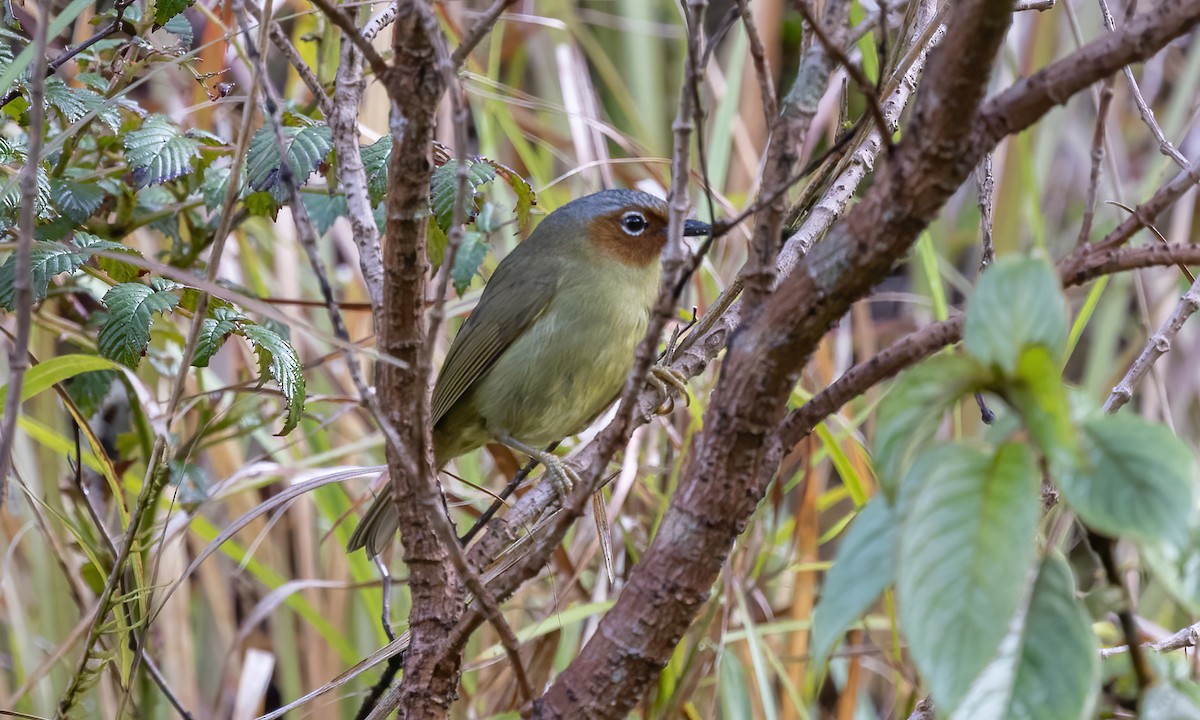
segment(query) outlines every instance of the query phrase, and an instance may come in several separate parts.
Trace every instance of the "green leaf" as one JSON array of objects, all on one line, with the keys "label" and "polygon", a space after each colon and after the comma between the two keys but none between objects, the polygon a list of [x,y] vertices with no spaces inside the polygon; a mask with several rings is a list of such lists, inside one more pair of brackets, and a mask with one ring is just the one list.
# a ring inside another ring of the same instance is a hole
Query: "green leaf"
[{"label": "green leaf", "polygon": [[488,248],[483,236],[479,233],[471,231],[466,231],[458,251],[455,256],[455,262],[451,272],[451,279],[457,293],[461,297],[470,284],[487,254]]},{"label": "green leaf", "polygon": [[819,667],[837,641],[851,625],[872,606],[887,586],[893,582],[896,561],[895,552],[899,521],[895,511],[881,494],[870,500],[858,513],[839,545],[836,560],[824,579],[820,599],[812,617],[812,664]]},{"label": "green leaf", "polygon": [[1035,529],[1040,510],[1039,477],[1032,453],[1021,444],[1009,443],[990,453],[960,444],[941,444],[919,457],[906,481],[911,500],[900,505],[904,517],[900,532],[897,592],[901,623],[914,662],[927,681],[939,712],[951,713],[995,653],[1022,598],[1035,551]]},{"label": "green leaf", "polygon": [[1193,615],[1200,614],[1200,528],[1193,525],[1189,532],[1189,538],[1183,542],[1165,542],[1145,543],[1141,545],[1139,557],[1155,578],[1175,600],[1188,609]]},{"label": "green leaf", "polygon": [[1164,426],[1129,415],[1093,417],[1082,426],[1085,463],[1071,472],[1062,473],[1058,480],[1067,501],[1087,525],[1100,533],[1114,537],[1127,536],[1143,542],[1181,542],[1186,539],[1189,517],[1192,513],[1195,476],[1195,461],[1189,448]]},{"label": "green leaf", "polygon": [[[21,390],[21,402],[24,402],[51,387],[86,372],[101,370],[114,370],[117,366],[109,360],[96,356],[77,354],[70,354],[50,358],[27,370]],[[7,383],[0,390],[0,413],[5,408],[7,396]]]},{"label": "green leaf", "polygon": [[[1184,692],[1170,684],[1158,684],[1148,689],[1141,700],[1139,717],[1149,720],[1200,720],[1200,707],[1192,695]],[[1193,694],[1200,692],[1193,682]]]},{"label": "green leaf", "polygon": [[[333,147],[331,129],[325,125],[313,125],[304,127],[283,127],[282,132],[290,169],[297,187],[302,187],[321,163],[325,161]],[[258,130],[251,140],[247,153],[246,178],[247,187],[251,192],[269,191],[276,200],[281,203],[288,200],[288,191],[280,181],[281,163],[274,132],[271,128],[264,126]]]},{"label": "green leaf", "polygon": [[302,365],[294,349],[282,336],[262,326],[248,323],[242,325],[242,333],[255,346],[255,350],[259,357],[261,369],[270,374],[281,390],[286,406],[284,425],[278,436],[286,435],[297,426],[303,414],[305,398],[305,382]]},{"label": "green leaf", "polygon": [[1091,629],[1089,617],[1076,598],[1074,579],[1066,560],[1056,553],[1045,558],[1035,583],[1026,621],[1024,636],[1010,710],[1003,717],[1017,719],[1069,720],[1073,718],[1090,718],[1099,687],[1099,657],[1096,639]]},{"label": "green leaf", "polygon": [[[0,204],[6,212],[12,214],[14,218],[18,210],[24,201],[20,187],[19,176],[15,174],[10,178],[6,180],[0,174],[0,188],[3,188],[3,193],[0,197]],[[50,206],[51,196],[51,187],[48,173],[43,165],[39,164],[37,168],[36,179],[36,194],[34,200],[35,213],[40,217],[44,216],[46,209]]]},{"label": "green leaf", "polygon": [[[180,44],[186,49],[190,49],[194,40],[193,27],[181,11],[163,23],[156,15],[156,21],[163,29],[179,38]],[[194,4],[195,0],[160,0],[156,9],[161,12],[163,8],[163,3],[180,4],[185,8]]]},{"label": "green leaf", "polygon": [[900,480],[914,458],[933,437],[945,412],[964,394],[984,388],[989,380],[990,373],[971,358],[961,355],[944,354],[933,357],[901,375],[880,404],[874,442],[873,460],[882,489],[893,499]]},{"label": "green leaf", "polygon": [[[75,272],[86,260],[86,256],[80,253],[74,248],[59,242],[33,242],[30,253],[31,267],[29,279],[35,302],[45,299],[51,278],[58,274]],[[14,285],[16,266],[16,258],[14,253],[0,267],[0,306],[8,310],[14,310]]]},{"label": "green leaf", "polygon": [[370,202],[374,205],[380,203],[388,191],[388,164],[392,147],[392,140],[390,136],[385,136],[371,144],[360,148],[361,157],[366,172]]},{"label": "green leaf", "polygon": [[59,112],[68,125],[79,122],[90,112],[94,110],[98,119],[116,133],[120,125],[120,116],[116,101],[111,100],[98,93],[86,88],[71,88],[58,78],[49,78],[46,83],[45,94],[47,104]]},{"label": "green leaf", "polygon": [[536,195],[530,183],[523,177],[510,168],[496,161],[490,159],[486,160],[496,171],[497,175],[504,179],[516,195],[517,201],[514,211],[517,216],[519,227],[523,229],[528,227],[532,209],[536,204]]},{"label": "green leaf", "polygon": [[204,177],[201,187],[201,193],[204,199],[206,209],[211,212],[219,210],[223,205],[227,191],[230,173],[230,167],[212,165],[204,171]]},{"label": "green leaf", "polygon": [[132,368],[136,367],[148,346],[150,338],[150,327],[154,314],[169,312],[179,303],[179,297],[165,286],[153,287],[139,283],[125,283],[112,287],[101,300],[109,310],[109,316],[100,329],[97,338],[98,348],[101,355]]},{"label": "green leaf", "polygon": [[180,14],[189,7],[194,4],[195,0],[158,0],[154,3],[155,19],[155,25],[160,27],[164,25],[172,18]]},{"label": "green leaf", "polygon": [[1072,421],[1066,387],[1061,378],[1061,367],[1044,346],[1033,346],[1023,350],[1019,356],[1015,376],[1005,384],[1004,395],[1021,417],[1032,438],[1057,472],[1071,471],[1081,460],[1081,453],[1076,431]]},{"label": "green leaf", "polygon": [[250,215],[260,217],[268,217],[275,218],[279,207],[279,203],[271,192],[255,192],[247,195],[243,200],[246,210]]},{"label": "green leaf", "polygon": [[232,308],[216,307],[211,310],[202,322],[192,366],[197,367],[207,367],[211,358],[220,348],[231,334],[238,329],[238,321],[243,317]]},{"label": "green leaf", "polygon": [[[103,251],[139,258],[143,257],[140,251],[117,242],[102,239],[95,235],[77,230],[74,236],[74,244],[80,248],[95,251]],[[113,258],[105,256],[97,256],[97,265],[116,282],[121,283],[132,281],[142,274],[142,269],[135,265]]]},{"label": "green leaf", "polygon": [[998,654],[983,672],[953,716],[954,720],[1080,720],[1093,717],[1093,708],[1099,688],[1099,655],[1095,636],[1090,627],[1090,618],[1078,601],[1070,568],[1060,555],[1053,553],[1044,557],[1024,611],[1017,614]]},{"label": "green leaf", "polygon": [[84,417],[89,418],[94,415],[110,392],[113,384],[119,375],[115,370],[96,370],[81,373],[70,380],[67,385],[67,391]]},{"label": "green leaf", "polygon": [[126,134],[124,144],[128,163],[133,172],[135,187],[140,188],[153,184],[162,183],[189,173],[192,169],[192,163],[199,155],[197,141],[185,136],[170,119],[162,115],[153,115],[144,122],[141,128]]},{"label": "green leaf", "polygon": [[323,193],[313,193],[307,192],[302,195],[304,204],[317,231],[321,236],[326,233],[338,218],[345,216],[347,209],[346,197],[342,194],[330,195]]},{"label": "green leaf", "polygon": [[81,224],[87,221],[100,208],[108,194],[104,189],[95,184],[74,182],[63,180],[53,180],[51,184],[51,197],[54,205],[59,212],[77,224]]},{"label": "green leaf", "polygon": [[1054,360],[1059,362],[1066,343],[1069,329],[1065,302],[1057,275],[1049,264],[1041,260],[1026,258],[1005,258],[998,261],[983,273],[967,308],[964,330],[964,341],[968,353],[986,365],[998,368],[1010,376],[1016,372],[1022,349],[1038,344],[1047,349]]},{"label": "green leaf", "polygon": [[[442,230],[448,232],[453,219],[453,213],[457,184],[457,161],[452,160],[434,171],[431,181],[431,207],[438,224]],[[474,194],[480,186],[494,179],[496,175],[494,168],[485,162],[468,160],[468,191],[473,194],[466,201],[466,218],[470,220],[474,212]]]}]

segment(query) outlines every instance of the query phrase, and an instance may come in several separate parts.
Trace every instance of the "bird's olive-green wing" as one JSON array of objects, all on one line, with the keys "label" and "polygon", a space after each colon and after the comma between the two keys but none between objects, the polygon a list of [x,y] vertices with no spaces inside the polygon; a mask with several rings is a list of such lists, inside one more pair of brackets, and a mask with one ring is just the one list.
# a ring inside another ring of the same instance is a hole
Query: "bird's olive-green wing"
[{"label": "bird's olive-green wing", "polygon": [[487,287],[477,306],[464,324],[452,343],[435,386],[432,397],[432,420],[435,425],[476,381],[482,378],[506,349],[547,309],[555,293],[556,283],[544,280],[527,280],[509,283],[497,273]]}]

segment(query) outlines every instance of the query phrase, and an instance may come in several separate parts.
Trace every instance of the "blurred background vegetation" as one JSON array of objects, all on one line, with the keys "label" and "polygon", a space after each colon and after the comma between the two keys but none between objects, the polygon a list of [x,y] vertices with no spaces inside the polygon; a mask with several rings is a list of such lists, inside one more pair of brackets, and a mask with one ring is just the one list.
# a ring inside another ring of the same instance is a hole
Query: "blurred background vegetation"
[{"label": "blurred background vegetation", "polygon": [[[383,462],[383,441],[355,402],[355,393],[287,208],[254,208],[243,202],[218,272],[228,302],[258,297],[275,311],[246,313],[289,340],[302,366],[308,394],[298,428],[279,437],[285,403],[274,381],[262,384],[254,345],[229,342],[189,379],[173,441],[187,452],[154,510],[147,543],[138,547],[136,594],[155,592],[146,650],[181,704],[197,717],[252,717],[299,698],[341,674],[384,643],[378,574],[362,554],[347,556],[343,547]],[[868,445],[882,388],[844,408],[789,454],[706,607],[638,712],[646,718],[869,718],[906,716],[921,695],[897,635],[891,594],[868,615],[824,670],[807,664],[811,612],[843,530],[875,487]],[[74,376],[70,393],[113,463],[111,480],[55,393],[41,392],[25,403],[15,450],[15,477],[0,515],[0,708],[49,717],[77,673],[80,647],[113,556],[98,527],[118,534],[143,481],[150,439],[176,377],[190,319],[179,312],[155,318],[150,343],[136,370]],[[536,215],[606,186],[633,186],[664,194],[685,48],[679,7],[665,0],[522,0],[505,15],[464,66],[473,130],[468,152],[498,161],[528,180],[537,196]],[[145,34],[137,63],[125,65],[125,40],[104,40],[56,73],[68,88],[94,87],[120,119],[107,129],[93,118],[52,111],[48,151],[83,157],[158,112],[194,135],[197,161],[219,167],[231,156],[251,75],[227,5],[201,0],[180,15],[187,23]],[[691,383],[693,403],[636,432],[606,497],[616,552],[616,589],[604,574],[594,527],[580,523],[549,569],[504,606],[523,642],[531,681],[538,686],[573,658],[652,535],[673,490],[678,459],[699,425],[717,366]],[[828,335],[793,394],[796,405],[893,339],[960,309],[979,267],[979,209],[970,188],[953,198],[904,266]],[[1059,258],[1075,245],[1088,187],[1097,94],[1085,93],[994,153],[996,254],[1032,251]],[[1078,397],[1100,403],[1186,286],[1172,269],[1117,276],[1071,293],[1074,345],[1066,373]],[[718,214],[733,215],[754,198],[767,132],[744,27],[734,23],[705,67],[703,146]],[[165,266],[202,270],[213,207],[197,199],[208,176],[140,187],[130,166],[99,163],[79,183],[107,182],[106,210],[82,225]],[[1135,206],[1174,172],[1141,120],[1123,82],[1115,85],[1093,236],[1100,236],[1127,216],[1114,202]],[[1017,13],[992,88],[999,89],[1105,32],[1094,3],[1062,0],[1049,11]],[[94,355],[111,270],[58,278],[34,313],[32,356]],[[128,646],[146,620],[132,616],[102,628],[106,669],[79,702],[81,717],[171,717],[174,712]],[[1141,87],[1168,137],[1188,158],[1199,156],[1200,43],[1181,42],[1137,70]],[[1200,417],[1199,331],[1187,326],[1136,397],[1137,412],[1195,442]],[[485,626],[469,644],[457,715],[514,718],[520,700],[493,631]],[[480,514],[517,465],[506,449],[493,447],[457,460],[442,477],[460,531]],[[333,210],[321,246],[355,343],[372,346],[370,319],[349,224]],[[439,359],[495,264],[519,239],[512,185],[494,181],[480,190],[500,218],[468,286],[448,304],[452,322],[437,342]],[[304,0],[277,2],[274,16],[322,84],[332,83],[338,59],[336,30]],[[778,89],[789,88],[801,45],[800,17],[784,0],[754,0],[753,7]],[[715,247],[686,291],[681,323],[712,302],[744,262],[748,230],[737,229]],[[255,520],[174,584],[231,521],[299,483],[359,468],[359,479],[323,486]],[[50,37],[51,57],[92,37],[111,6],[59,0],[37,10],[68,21]],[[838,132],[843,93],[851,118],[864,113],[863,98],[839,73],[821,107],[806,158],[818,156]],[[322,118],[310,91],[283,57],[269,48],[268,71],[297,127]],[[1168,590],[1150,581],[1132,584],[1148,634],[1191,624]],[[289,717],[351,717],[378,670],[371,669]],[[873,81],[878,73],[877,4],[855,1],[851,20],[863,30],[849,53]],[[359,115],[364,146],[387,135],[389,105],[383,88],[371,77]],[[1193,190],[1157,226],[1171,243],[1197,242]],[[443,28],[455,39],[487,3],[471,1],[437,5]],[[28,24],[30,8],[13,7],[4,33],[8,64],[28,41],[13,21]],[[16,144],[29,106],[25,96],[4,108],[0,136]],[[982,433],[976,406],[963,402],[947,432],[955,437]],[[1122,656],[1104,661],[1111,694],[1132,693]],[[323,162],[304,191],[322,208],[333,182]],[[1099,572],[1089,553],[1071,557],[1082,591]],[[399,629],[407,613],[401,570],[390,617]],[[1119,644],[1119,629],[1103,613],[1094,618],[1100,635]],[[14,151],[0,171],[11,181],[22,163]],[[713,2],[711,32],[733,2]],[[382,4],[344,3],[367,16]],[[1174,673],[1192,672],[1184,655],[1176,655]],[[439,139],[454,148],[448,120]],[[708,213],[695,184],[697,215]],[[0,249],[13,248],[11,222]],[[389,51],[390,29],[374,42]]]}]

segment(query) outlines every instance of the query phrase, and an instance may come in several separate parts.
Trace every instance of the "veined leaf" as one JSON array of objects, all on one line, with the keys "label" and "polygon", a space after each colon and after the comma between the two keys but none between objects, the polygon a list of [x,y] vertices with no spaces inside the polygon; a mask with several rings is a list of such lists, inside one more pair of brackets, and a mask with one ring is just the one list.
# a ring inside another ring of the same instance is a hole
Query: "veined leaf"
[{"label": "veined leaf", "polygon": [[[458,164],[456,160],[452,160],[434,171],[431,181],[431,207],[438,224],[443,231],[448,231],[452,222],[457,183],[456,173]],[[466,219],[473,217],[475,210],[474,194],[480,186],[494,179],[496,175],[495,169],[486,162],[467,159],[468,179],[467,188],[471,196],[465,199]]]},{"label": "veined leaf", "polygon": [[466,231],[463,236],[462,242],[455,256],[455,262],[451,272],[451,279],[457,293],[461,297],[472,281],[488,251],[488,247],[482,234],[472,231]]},{"label": "veined leaf", "polygon": [[384,136],[375,142],[360,148],[361,157],[367,176],[369,198],[372,204],[378,204],[385,197],[388,187],[388,164],[392,147],[392,140],[390,136]]},{"label": "veined leaf", "polygon": [[997,651],[1024,594],[1035,551],[1035,529],[1040,510],[1039,477],[1032,453],[1023,444],[1009,443],[989,452],[960,444],[941,444],[922,454],[908,474],[899,507],[903,515],[898,556],[897,593],[901,622],[914,662],[928,682],[938,711],[951,714]]},{"label": "veined leaf", "polygon": [[[141,252],[134,248],[112,241],[103,239],[95,235],[81,231],[76,231],[74,237],[74,244],[81,249],[127,255],[138,258],[142,257]],[[108,274],[117,284],[132,281],[142,274],[142,269],[135,265],[117,259],[104,256],[97,256],[97,265]]]},{"label": "veined leaf", "polygon": [[[46,297],[51,279],[55,275],[76,271],[86,260],[86,256],[80,253],[74,248],[59,242],[33,242],[30,253],[31,269],[29,279],[35,303]],[[13,310],[14,296],[13,283],[15,278],[16,254],[9,256],[0,269],[0,307]]]},{"label": "veined leaf", "polygon": [[[290,344],[279,334],[265,327],[245,322],[242,326],[242,333],[254,345],[260,361],[260,372],[273,378],[281,390],[286,406],[284,425],[278,436],[286,435],[297,426],[303,414],[306,384],[303,374],[303,368],[298,356]],[[266,377],[260,377],[260,381],[265,381]]]},{"label": "veined leaf", "polygon": [[199,155],[197,141],[185,136],[179,128],[163,115],[153,115],[144,122],[141,128],[127,133],[124,142],[127,160],[134,176],[135,187],[139,188],[168,181],[186,174],[192,170],[192,163]]},{"label": "veined leaf", "polygon": [[[325,161],[333,147],[331,129],[326,125],[313,125],[304,127],[283,127],[282,131],[290,169],[297,187],[302,187],[321,163]],[[247,152],[246,181],[249,192],[269,191],[278,203],[287,201],[288,190],[281,184],[279,176],[281,163],[274,132],[270,127],[262,127],[254,134]]]},{"label": "veined leaf", "polygon": [[203,319],[195,353],[192,364],[195,367],[207,367],[211,358],[220,348],[231,334],[238,329],[237,321],[243,319],[241,315],[233,309],[225,307],[215,307],[209,312],[209,316]]},{"label": "veined leaf", "polygon": [[179,297],[167,286],[153,287],[139,283],[123,283],[112,288],[107,292],[102,301],[109,310],[109,317],[99,331],[97,341],[101,355],[132,368],[137,366],[145,352],[150,340],[150,326],[154,315],[171,311],[179,303]]},{"label": "veined leaf", "polygon": [[1071,472],[1064,472],[1057,479],[1067,501],[1085,523],[1099,532],[1113,537],[1126,536],[1145,542],[1184,542],[1188,534],[1188,521],[1192,513],[1196,471],[1194,458],[1189,448],[1164,426],[1129,415],[1096,416],[1082,424],[1085,463]]},{"label": "veined leaf", "polygon": [[1038,345],[1046,348],[1055,362],[1059,362],[1067,340],[1069,328],[1065,301],[1057,275],[1047,262],[1029,258],[1006,258],[998,261],[982,274],[968,305],[964,327],[964,341],[968,353],[987,366],[996,367],[1008,375],[1016,373],[1021,353],[1025,348]]},{"label": "veined leaf", "polygon": [[932,438],[941,422],[944,412],[966,393],[983,388],[989,381],[991,373],[971,358],[964,355],[940,355],[929,359],[901,375],[879,406],[877,426],[874,441],[873,459],[882,489],[893,499],[900,481],[913,459]]},{"label": "veined leaf", "polygon": [[108,194],[104,189],[95,184],[73,182],[65,180],[53,180],[51,184],[51,197],[54,205],[60,213],[77,224],[81,224],[85,222],[100,208]]}]

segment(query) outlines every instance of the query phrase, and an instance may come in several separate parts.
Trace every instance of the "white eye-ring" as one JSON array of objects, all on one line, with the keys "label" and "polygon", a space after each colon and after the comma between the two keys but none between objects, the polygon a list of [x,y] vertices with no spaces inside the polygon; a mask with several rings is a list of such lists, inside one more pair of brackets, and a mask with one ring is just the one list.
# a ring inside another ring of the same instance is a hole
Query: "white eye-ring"
[{"label": "white eye-ring", "polygon": [[641,212],[635,211],[629,211],[623,215],[620,222],[623,230],[630,236],[637,236],[643,233],[648,224],[646,218]]}]

